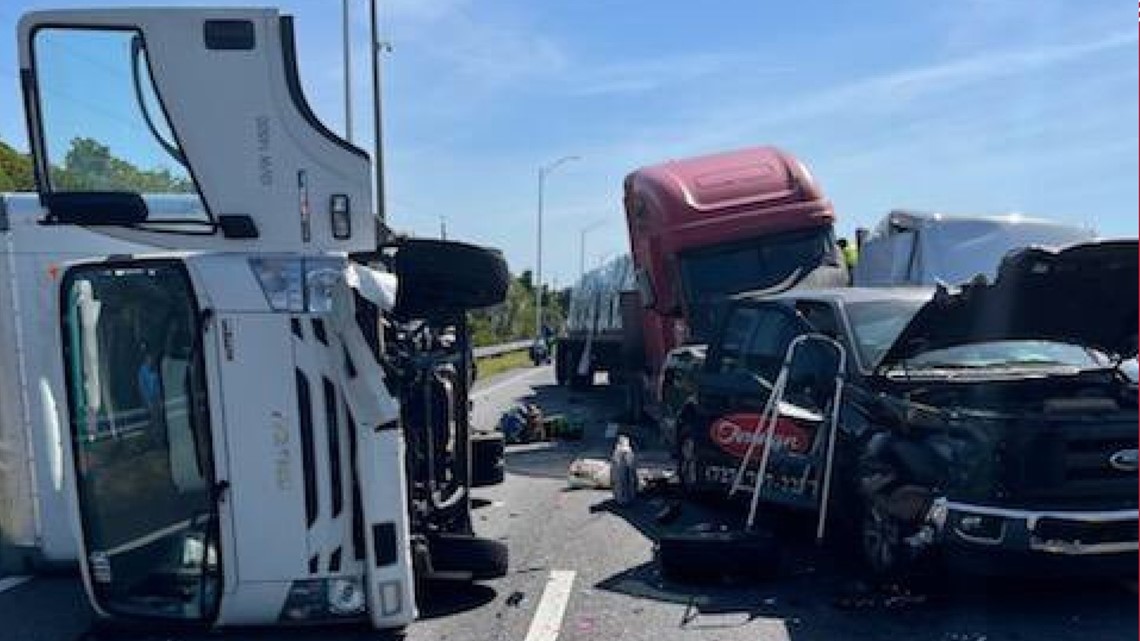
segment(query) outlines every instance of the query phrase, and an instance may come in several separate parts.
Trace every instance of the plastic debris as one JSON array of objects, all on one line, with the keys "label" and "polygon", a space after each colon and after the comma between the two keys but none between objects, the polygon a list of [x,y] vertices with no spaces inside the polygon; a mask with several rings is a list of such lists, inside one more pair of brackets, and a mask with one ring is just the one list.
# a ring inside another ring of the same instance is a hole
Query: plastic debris
[{"label": "plastic debris", "polygon": [[627,436],[623,435],[618,437],[611,459],[611,474],[614,498],[615,502],[620,505],[628,505],[636,499],[638,488],[638,482],[636,456]]},{"label": "plastic debris", "polygon": [[603,489],[609,489],[611,485],[611,462],[602,459],[580,458],[572,461],[569,467],[567,481],[570,488]]}]

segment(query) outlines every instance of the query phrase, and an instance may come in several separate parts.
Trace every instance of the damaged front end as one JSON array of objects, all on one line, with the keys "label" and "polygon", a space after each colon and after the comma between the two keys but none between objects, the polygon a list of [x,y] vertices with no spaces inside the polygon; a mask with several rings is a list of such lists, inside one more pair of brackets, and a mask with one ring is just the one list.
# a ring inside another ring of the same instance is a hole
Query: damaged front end
[{"label": "damaged front end", "polygon": [[1135,353],[1136,302],[1089,308],[1112,312],[1078,319],[1063,309],[1048,317],[1040,300],[1026,297],[1027,289],[1039,294],[1051,287],[1055,298],[1090,278],[1111,285],[1114,265],[1127,266],[1133,284],[1116,292],[1135,292],[1136,244],[1127,249],[1118,244],[1093,268],[1091,249],[1082,248],[1077,261],[1042,252],[1007,262],[993,285],[978,284],[954,294],[940,292],[902,333],[872,380],[864,407],[873,431],[857,454],[856,483],[863,508],[862,531],[864,555],[876,571],[894,572],[934,553],[952,559],[952,567],[987,573],[1019,573],[1041,568],[1068,573],[1133,573],[1137,548],[1137,385],[1117,365]]}]

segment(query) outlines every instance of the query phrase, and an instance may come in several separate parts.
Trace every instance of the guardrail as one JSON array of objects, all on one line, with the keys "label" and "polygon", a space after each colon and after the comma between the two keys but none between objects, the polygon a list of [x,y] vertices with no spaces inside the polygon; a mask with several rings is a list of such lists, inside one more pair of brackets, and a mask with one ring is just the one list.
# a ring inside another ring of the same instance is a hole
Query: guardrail
[{"label": "guardrail", "polygon": [[534,339],[526,339],[517,341],[495,345],[481,347],[473,349],[473,354],[476,359],[498,356],[507,353],[529,349]]}]

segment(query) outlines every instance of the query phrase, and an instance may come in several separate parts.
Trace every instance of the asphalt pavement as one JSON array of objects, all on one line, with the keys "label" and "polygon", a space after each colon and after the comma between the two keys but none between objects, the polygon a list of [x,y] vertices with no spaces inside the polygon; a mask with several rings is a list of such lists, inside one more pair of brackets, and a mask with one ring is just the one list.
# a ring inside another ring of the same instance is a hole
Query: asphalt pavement
[{"label": "asphalt pavement", "polygon": [[[938,641],[1019,641],[1061,639],[1136,639],[1137,615],[1136,586],[1112,581],[1075,582],[1061,580],[1001,581],[956,577],[914,593],[867,596],[855,578],[834,570],[836,564],[808,545],[789,550],[777,577],[748,583],[680,584],[662,579],[653,558],[653,537],[661,530],[654,517],[671,499],[652,495],[627,508],[615,507],[607,491],[567,489],[565,472],[575,456],[608,456],[617,431],[610,425],[617,412],[617,398],[603,385],[587,393],[571,393],[554,385],[550,367],[511,371],[476,384],[473,421],[482,427],[494,424],[503,410],[519,401],[535,402],[548,413],[570,413],[587,426],[583,441],[509,446],[505,483],[476,491],[475,524],[480,535],[507,541],[511,551],[510,574],[500,579],[467,587],[439,586],[421,609],[422,618],[405,632],[410,641],[521,641],[700,640],[927,639]],[[0,639],[18,641],[116,638],[90,631],[91,618],[79,583],[74,577],[38,578],[7,588],[0,578]],[[306,630],[228,630],[202,637],[159,634],[146,639],[352,640],[384,638],[369,630],[343,627]],[[642,459],[651,464],[667,460],[646,429],[624,428],[641,450]],[[679,521],[699,521],[726,508],[686,507]]]}]

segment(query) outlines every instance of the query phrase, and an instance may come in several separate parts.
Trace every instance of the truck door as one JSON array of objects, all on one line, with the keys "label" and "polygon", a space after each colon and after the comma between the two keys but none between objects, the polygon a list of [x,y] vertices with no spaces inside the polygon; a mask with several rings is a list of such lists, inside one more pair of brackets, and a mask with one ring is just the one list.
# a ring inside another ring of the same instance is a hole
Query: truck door
[{"label": "truck door", "polygon": [[[49,223],[96,225],[111,236],[168,249],[279,252],[370,252],[376,248],[377,227],[370,200],[370,160],[366,153],[335,136],[316,119],[303,96],[297,74],[291,19],[271,9],[206,9],[135,8],[36,12],[26,14],[19,24],[21,78],[37,180]],[[160,213],[156,203],[168,195],[190,193],[197,197],[179,213]]]}]

